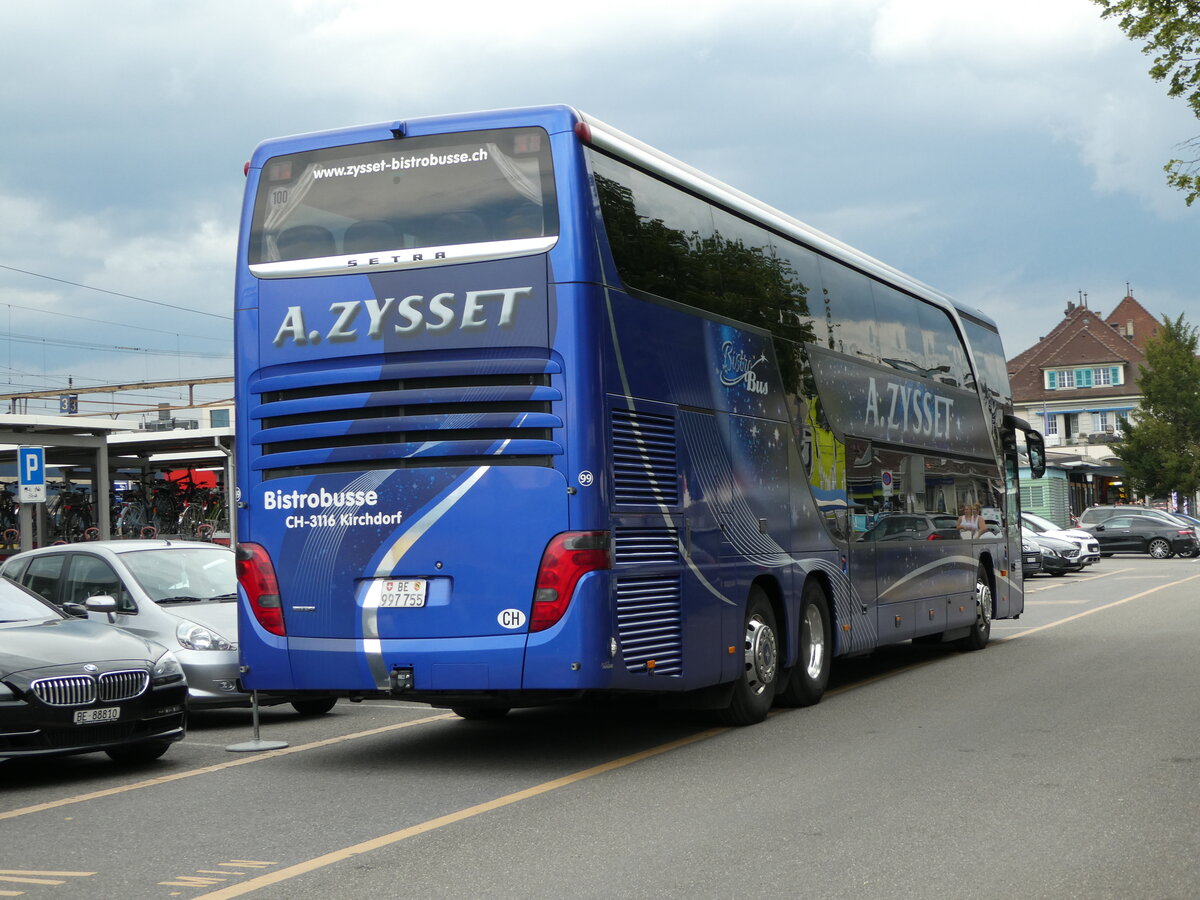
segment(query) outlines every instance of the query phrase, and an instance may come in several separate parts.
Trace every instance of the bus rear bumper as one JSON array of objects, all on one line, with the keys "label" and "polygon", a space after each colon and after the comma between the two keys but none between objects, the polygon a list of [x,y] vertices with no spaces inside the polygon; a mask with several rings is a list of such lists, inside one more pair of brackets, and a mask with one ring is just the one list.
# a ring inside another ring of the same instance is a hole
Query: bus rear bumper
[{"label": "bus rear bumper", "polygon": [[360,639],[292,638],[288,641],[295,689],[328,689],[394,692],[398,672],[411,672],[412,691],[520,690],[525,652],[526,634],[507,635],[444,639],[397,639],[366,641]]},{"label": "bus rear bumper", "polygon": [[517,634],[509,635],[429,639],[394,639],[371,642],[358,639],[289,638],[292,685],[269,685],[274,689],[385,692],[397,697],[428,692],[477,692],[526,690],[575,691],[598,689],[609,685],[608,669],[600,666],[597,660],[583,661],[576,641],[566,640],[570,648],[558,646],[563,641],[547,640],[540,635]]}]

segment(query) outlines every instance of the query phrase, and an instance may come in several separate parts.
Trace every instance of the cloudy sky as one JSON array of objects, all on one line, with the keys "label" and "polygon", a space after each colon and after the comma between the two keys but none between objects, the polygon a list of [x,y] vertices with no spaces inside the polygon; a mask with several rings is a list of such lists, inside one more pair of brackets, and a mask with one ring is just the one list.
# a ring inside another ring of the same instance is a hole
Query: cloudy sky
[{"label": "cloudy sky", "polygon": [[[6,6],[0,25],[0,129],[0,392],[87,385],[232,374],[231,320],[233,265],[244,165],[257,143],[267,137],[430,114],[558,102],[575,106],[985,311],[999,322],[1010,357],[1034,344],[1085,291],[1091,307],[1106,315],[1125,294],[1127,285],[1152,314],[1197,318],[1200,211],[1164,185],[1163,163],[1200,130],[1200,121],[1146,74],[1150,60],[1087,0],[605,0],[601,3],[388,0],[105,0],[42,0]],[[220,386],[196,394],[215,400],[230,393]],[[171,394],[141,394],[150,404]]]}]

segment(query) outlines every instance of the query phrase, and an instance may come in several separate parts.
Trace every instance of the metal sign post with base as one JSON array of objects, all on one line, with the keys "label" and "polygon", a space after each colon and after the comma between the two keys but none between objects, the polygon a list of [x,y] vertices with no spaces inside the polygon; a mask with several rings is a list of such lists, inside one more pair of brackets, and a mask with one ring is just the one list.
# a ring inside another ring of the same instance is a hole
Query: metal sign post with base
[{"label": "metal sign post with base", "polygon": [[253,736],[251,741],[232,744],[227,746],[226,750],[230,752],[252,752],[285,748],[289,746],[288,742],[275,740],[260,740],[259,717],[259,704],[257,691],[251,691],[252,702]]}]

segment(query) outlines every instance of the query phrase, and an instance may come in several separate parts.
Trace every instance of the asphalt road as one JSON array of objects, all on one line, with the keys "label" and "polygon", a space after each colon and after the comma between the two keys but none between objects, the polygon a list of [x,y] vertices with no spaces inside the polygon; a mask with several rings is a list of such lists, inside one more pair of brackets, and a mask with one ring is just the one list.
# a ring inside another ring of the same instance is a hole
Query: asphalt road
[{"label": "asphalt road", "polygon": [[1120,555],[1076,575],[1030,578],[1026,614],[994,625],[992,645],[978,654],[904,645],[862,660],[838,661],[833,688],[818,707],[776,713],[765,723],[745,729],[718,728],[696,715],[608,705],[514,712],[502,722],[467,722],[425,707],[396,703],[339,704],[328,716],[307,720],[283,709],[262,711],[262,738],[288,741],[286,750],[232,754],[227,745],[252,738],[248,710],[195,714],[187,739],[154,765],[122,769],[102,755],[0,763],[0,897],[63,900],[70,898],[585,897],[760,897],[1192,898],[1200,892],[1200,563]]}]

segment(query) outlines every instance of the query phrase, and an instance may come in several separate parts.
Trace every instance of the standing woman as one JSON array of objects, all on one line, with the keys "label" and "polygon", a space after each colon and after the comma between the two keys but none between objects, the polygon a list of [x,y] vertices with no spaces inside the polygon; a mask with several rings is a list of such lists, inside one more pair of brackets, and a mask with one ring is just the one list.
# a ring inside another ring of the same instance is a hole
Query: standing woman
[{"label": "standing woman", "polygon": [[968,503],[963,509],[963,513],[957,521],[957,528],[961,538],[966,539],[977,538],[983,529],[984,520],[980,514],[980,505]]}]

